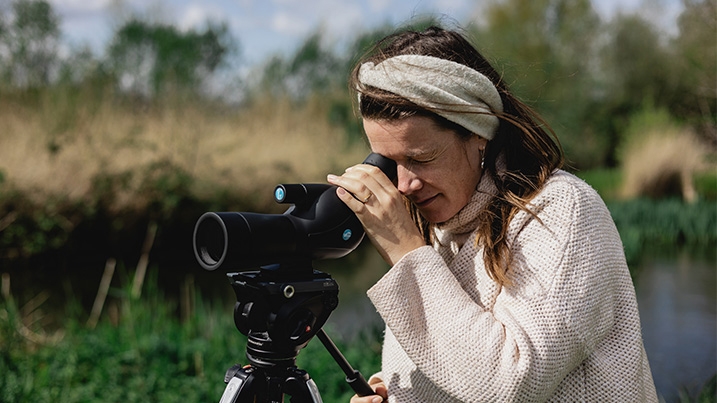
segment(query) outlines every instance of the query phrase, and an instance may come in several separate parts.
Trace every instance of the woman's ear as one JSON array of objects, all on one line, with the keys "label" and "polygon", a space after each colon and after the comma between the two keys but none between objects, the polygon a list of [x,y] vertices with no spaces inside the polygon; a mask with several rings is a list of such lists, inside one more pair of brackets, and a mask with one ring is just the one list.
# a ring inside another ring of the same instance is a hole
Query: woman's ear
[{"label": "woman's ear", "polygon": [[476,146],[481,152],[485,151],[486,146],[487,148],[488,140],[476,134],[473,134],[473,139],[471,140],[476,142]]}]

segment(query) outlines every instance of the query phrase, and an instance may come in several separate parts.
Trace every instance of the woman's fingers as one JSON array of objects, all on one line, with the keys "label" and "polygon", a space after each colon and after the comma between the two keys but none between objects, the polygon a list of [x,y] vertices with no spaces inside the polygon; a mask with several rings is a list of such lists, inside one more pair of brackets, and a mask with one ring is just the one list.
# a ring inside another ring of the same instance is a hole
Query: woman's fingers
[{"label": "woman's fingers", "polygon": [[353,195],[357,200],[363,204],[367,203],[373,198],[380,196],[375,193],[387,194],[398,193],[393,185],[377,167],[363,164],[348,168],[343,176],[328,175],[327,180],[331,183],[345,189]]},{"label": "woman's fingers", "polygon": [[348,168],[343,176],[329,175],[326,179],[331,183],[338,186],[337,195],[351,210],[355,212],[362,223],[368,236],[384,259],[390,264],[394,264],[407,253],[425,244],[423,239],[406,209],[401,195],[391,181],[377,168],[363,164]]},{"label": "woman's fingers", "polygon": [[376,394],[375,395],[360,397],[355,395],[351,398],[350,403],[380,403],[384,401],[388,398],[387,393],[387,388],[383,382],[377,379],[373,379],[368,382],[373,389]]},{"label": "woman's fingers", "polygon": [[361,397],[357,397],[359,396],[355,395],[351,398],[350,403],[380,403],[384,401],[384,399],[380,396],[376,395]]}]

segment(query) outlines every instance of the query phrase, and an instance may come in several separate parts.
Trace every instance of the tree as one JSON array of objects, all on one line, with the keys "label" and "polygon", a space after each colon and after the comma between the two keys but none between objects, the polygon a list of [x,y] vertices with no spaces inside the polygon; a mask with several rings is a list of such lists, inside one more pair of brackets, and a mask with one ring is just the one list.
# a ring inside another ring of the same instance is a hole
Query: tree
[{"label": "tree", "polygon": [[304,99],[313,94],[323,94],[334,91],[342,72],[340,57],[322,42],[322,31],[312,32],[294,52],[286,57],[279,54],[275,55],[263,66],[258,87],[250,89],[262,93],[268,93],[274,96],[288,96],[293,99],[299,100]]},{"label": "tree", "polygon": [[0,55],[3,73],[7,82],[22,87],[35,87],[49,84],[57,59],[57,46],[59,42],[59,18],[46,0],[17,0],[12,3],[12,13],[0,22]]},{"label": "tree", "polygon": [[540,112],[551,125],[560,139],[571,165],[582,168],[600,165],[605,161],[609,152],[606,139],[593,129],[585,124],[601,94],[596,90],[595,73],[598,56],[596,38],[600,36],[601,22],[589,0],[505,0],[493,2],[480,14],[486,19],[474,27],[471,33],[478,47],[495,65],[513,92]]},{"label": "tree", "polygon": [[195,94],[199,92],[204,81],[212,75],[234,49],[235,45],[225,25],[209,25],[203,33],[192,30],[183,33],[172,25],[153,24],[137,19],[132,19],[119,28],[109,45],[108,58],[109,69],[115,76],[122,88],[131,92],[147,96],[156,96],[169,93],[184,92]]},{"label": "tree", "polygon": [[715,86],[717,82],[717,0],[683,0],[684,9],[678,20],[679,34],[674,40],[672,46],[674,54],[676,84],[670,102],[670,109],[675,115],[704,127],[704,131],[711,134],[713,142],[717,142],[717,136],[715,126],[717,111],[717,90]]},{"label": "tree", "polygon": [[634,111],[640,108],[647,102],[657,105],[664,104],[664,99],[669,90],[672,65],[669,54],[661,42],[660,36],[655,27],[638,15],[627,15],[618,17],[612,24],[610,40],[605,48],[604,67],[608,75],[606,75],[608,90],[617,102],[623,105],[620,109]]}]

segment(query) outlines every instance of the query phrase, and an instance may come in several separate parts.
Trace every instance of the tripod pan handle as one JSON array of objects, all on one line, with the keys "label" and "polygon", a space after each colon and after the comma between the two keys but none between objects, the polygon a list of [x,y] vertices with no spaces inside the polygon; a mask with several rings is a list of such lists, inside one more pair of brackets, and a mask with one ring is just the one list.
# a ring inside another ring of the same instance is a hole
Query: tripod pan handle
[{"label": "tripod pan handle", "polygon": [[350,386],[360,397],[374,395],[375,393],[363,376],[358,370],[354,370],[352,375],[346,377],[346,381]]}]

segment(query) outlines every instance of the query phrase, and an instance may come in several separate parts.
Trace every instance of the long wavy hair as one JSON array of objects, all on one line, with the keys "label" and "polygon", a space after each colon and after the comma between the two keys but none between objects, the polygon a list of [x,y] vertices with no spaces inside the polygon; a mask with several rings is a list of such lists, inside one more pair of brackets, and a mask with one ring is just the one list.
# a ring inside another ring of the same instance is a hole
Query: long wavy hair
[{"label": "long wavy hair", "polygon": [[[544,120],[532,109],[512,95],[502,77],[461,33],[433,26],[421,31],[407,30],[393,34],[381,40],[357,63],[352,72],[349,84],[351,89],[361,94],[359,108],[362,118],[373,120],[395,120],[413,116],[427,116],[443,127],[453,130],[463,141],[475,134],[437,115],[434,111],[419,106],[400,96],[372,87],[362,85],[358,78],[358,71],[362,63],[371,62],[376,64],[394,56],[411,54],[438,57],[465,65],[487,76],[499,91],[505,111],[495,114],[501,123],[493,139],[488,142],[484,153],[483,174],[491,177],[499,191],[479,214],[479,224],[476,242],[483,247],[485,266],[489,276],[501,285],[510,284],[508,272],[511,262],[511,253],[507,237],[508,225],[517,212],[524,211],[536,216],[526,205],[540,191],[551,174],[563,165],[563,153],[557,137]],[[422,216],[416,207],[406,199],[407,207],[427,244],[431,244],[433,240],[433,225]],[[499,171],[497,164],[499,157],[504,162]]]}]

